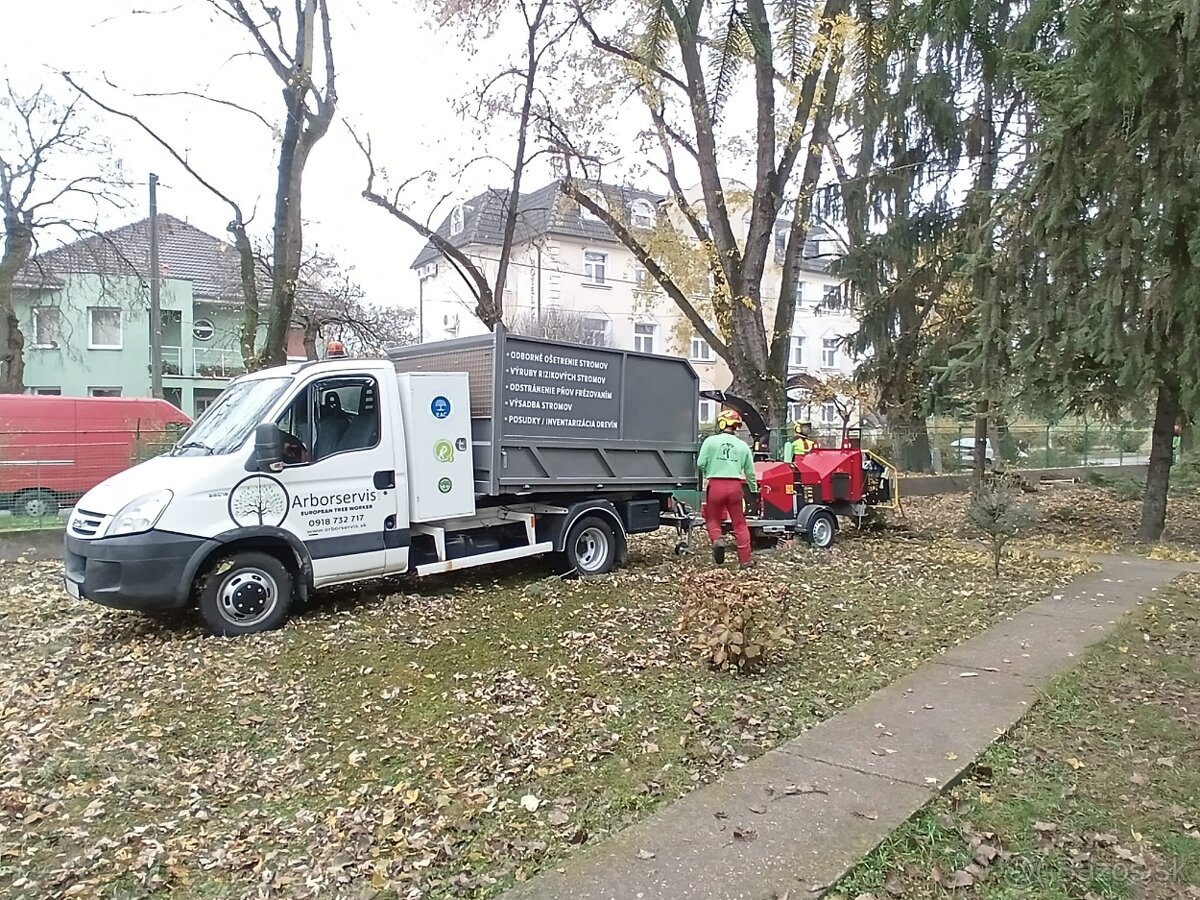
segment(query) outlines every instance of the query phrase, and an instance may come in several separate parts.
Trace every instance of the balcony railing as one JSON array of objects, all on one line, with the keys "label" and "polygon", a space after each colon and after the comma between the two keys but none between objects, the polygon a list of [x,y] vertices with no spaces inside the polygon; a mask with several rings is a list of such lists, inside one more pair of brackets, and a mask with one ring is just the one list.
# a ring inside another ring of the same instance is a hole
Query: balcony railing
[{"label": "balcony railing", "polygon": [[162,356],[161,355],[162,364],[162,374],[168,376],[179,376],[185,374],[183,370],[183,352],[181,347],[175,346],[161,346]]},{"label": "balcony railing", "polygon": [[229,348],[195,348],[193,352],[195,374],[201,377],[228,378],[244,374],[246,369],[240,350]]},{"label": "balcony railing", "polygon": [[162,373],[166,376],[174,376],[216,378],[231,378],[245,373],[246,369],[239,350],[231,348],[194,348],[189,358],[179,346],[163,346],[161,359]]}]

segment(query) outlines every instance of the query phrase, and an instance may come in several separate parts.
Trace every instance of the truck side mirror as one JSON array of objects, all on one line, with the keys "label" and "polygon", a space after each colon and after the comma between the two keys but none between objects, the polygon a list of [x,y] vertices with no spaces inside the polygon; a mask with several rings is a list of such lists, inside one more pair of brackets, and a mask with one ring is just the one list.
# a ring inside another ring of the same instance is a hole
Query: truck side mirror
[{"label": "truck side mirror", "polygon": [[283,469],[283,434],[275,423],[263,423],[256,426],[255,437],[255,458],[258,470],[262,472],[277,472]]}]

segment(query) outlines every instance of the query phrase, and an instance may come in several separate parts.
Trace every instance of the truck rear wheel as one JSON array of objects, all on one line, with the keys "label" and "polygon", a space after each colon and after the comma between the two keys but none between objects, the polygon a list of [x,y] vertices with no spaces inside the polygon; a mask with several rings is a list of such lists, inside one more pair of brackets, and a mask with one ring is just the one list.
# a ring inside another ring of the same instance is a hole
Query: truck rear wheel
[{"label": "truck rear wheel", "polygon": [[564,548],[563,568],[568,572],[573,572],[583,577],[606,574],[614,568],[617,557],[617,536],[611,524],[603,519],[595,516],[584,516],[570,530]]},{"label": "truck rear wheel", "polygon": [[209,630],[217,636],[236,636],[270,631],[281,627],[288,619],[293,593],[293,578],[286,566],[270,554],[258,552],[240,552],[219,559],[201,580],[198,599],[201,614]]}]

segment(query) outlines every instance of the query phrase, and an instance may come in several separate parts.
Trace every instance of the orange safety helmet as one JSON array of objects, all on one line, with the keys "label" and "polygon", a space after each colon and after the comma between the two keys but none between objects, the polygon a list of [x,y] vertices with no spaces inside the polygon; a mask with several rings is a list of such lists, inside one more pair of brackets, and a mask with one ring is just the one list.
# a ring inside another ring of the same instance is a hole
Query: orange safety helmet
[{"label": "orange safety helmet", "polygon": [[735,410],[730,410],[726,409],[721,411],[717,418],[717,427],[718,431],[724,431],[729,428],[738,428],[744,423],[741,414]]}]

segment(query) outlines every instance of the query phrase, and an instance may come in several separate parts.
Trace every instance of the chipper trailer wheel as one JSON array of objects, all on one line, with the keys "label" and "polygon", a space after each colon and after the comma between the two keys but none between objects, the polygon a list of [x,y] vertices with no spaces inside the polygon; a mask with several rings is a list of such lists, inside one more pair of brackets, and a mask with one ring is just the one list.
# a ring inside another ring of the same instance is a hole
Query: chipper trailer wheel
[{"label": "chipper trailer wheel", "polygon": [[826,510],[820,510],[812,515],[808,522],[805,536],[811,545],[819,549],[828,549],[834,542],[837,528],[835,516]]}]

